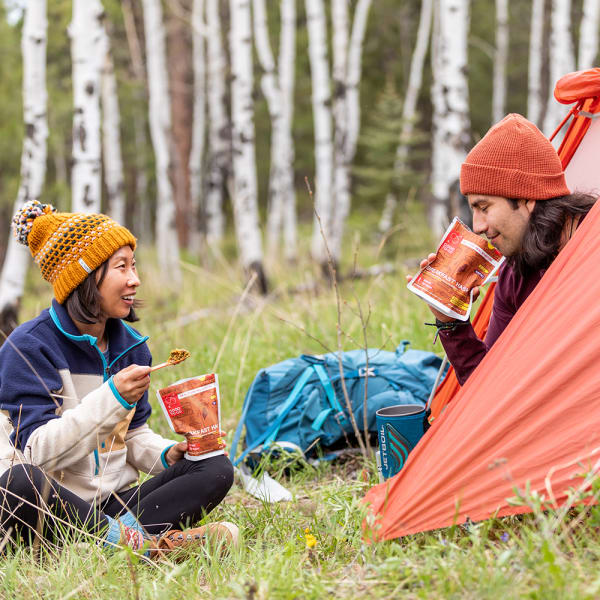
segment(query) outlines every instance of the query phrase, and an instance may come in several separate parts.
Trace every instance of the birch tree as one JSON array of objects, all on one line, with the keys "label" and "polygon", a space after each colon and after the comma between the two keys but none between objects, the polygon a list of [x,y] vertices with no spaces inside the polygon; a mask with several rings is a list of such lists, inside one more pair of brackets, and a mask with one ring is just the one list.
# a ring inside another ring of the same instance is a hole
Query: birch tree
[{"label": "birch tree", "polygon": [[[566,74],[575,70],[573,43],[571,32],[571,0],[552,0],[551,19],[551,31],[549,49],[550,83],[543,130],[547,136],[551,135],[564,116],[564,108],[554,98],[554,87],[559,78]],[[561,141],[556,138],[556,142]]]},{"label": "birch tree", "polygon": [[171,138],[171,112],[166,64],[165,36],[161,3],[161,0],[142,0],[144,19],[149,92],[149,112],[150,130],[156,162],[157,196],[156,223],[156,241],[161,271],[164,278],[178,284],[181,279],[179,260],[179,248],[175,218],[175,206],[172,187],[169,177]]},{"label": "birch tree", "polygon": [[101,81],[103,162],[105,183],[107,191],[108,214],[119,223],[125,223],[125,208],[124,185],[123,164],[121,151],[120,128],[120,112],[117,91],[117,86],[113,62],[108,43]]},{"label": "birch tree", "polygon": [[206,93],[205,42],[206,28],[204,24],[204,0],[194,0],[192,11],[193,71],[194,69],[194,109],[192,129],[192,142],[189,160],[191,210],[189,241],[190,250],[194,253],[199,253],[201,246],[200,216],[201,210],[203,187],[203,164],[206,133]]},{"label": "birch tree", "polygon": [[[25,201],[40,199],[46,168],[48,128],[47,119],[46,64],[47,26],[46,0],[29,0],[26,7],[23,26],[21,47],[23,59],[23,108],[25,131],[21,158],[20,185],[13,212],[17,211]],[[0,330],[7,334],[16,326],[19,306],[23,292],[29,259],[29,250],[10,235],[0,280]]]},{"label": "birch tree", "polygon": [[503,118],[505,112],[506,94],[506,68],[508,57],[509,42],[508,13],[508,0],[496,0],[496,43],[494,55],[493,86],[492,111],[492,122],[495,123],[499,121]]},{"label": "birch tree", "polygon": [[72,21],[69,27],[71,42],[74,106],[73,130],[72,171],[72,207],[75,212],[101,212],[101,162],[100,117],[100,80],[107,48],[107,40],[103,23],[104,11],[100,0],[73,0],[73,7]]},{"label": "birch tree", "polygon": [[333,152],[330,78],[328,60],[325,14],[323,0],[305,0],[307,21],[309,57],[311,70],[312,100],[315,146],[315,213],[311,250],[314,259],[322,265],[327,265],[327,255],[322,235],[329,239],[331,232],[331,218],[333,203]]},{"label": "birch tree", "polygon": [[530,121],[541,127],[542,106],[542,97],[541,80],[543,53],[544,0],[532,0],[532,11],[530,31],[529,56],[528,69],[528,97],[527,116]]},{"label": "birch tree", "polygon": [[360,125],[360,108],[359,87],[362,69],[362,49],[371,0],[359,0],[355,10],[350,39],[348,39],[348,28],[349,24],[347,0],[334,0],[332,6],[333,46],[334,110],[335,123],[334,144],[334,189],[335,205],[332,218],[331,250],[335,259],[339,260],[345,222],[350,210],[350,168],[355,155]]},{"label": "birch tree", "polygon": [[600,0],[584,0],[580,28],[578,59],[578,70],[583,70],[591,68],[595,66],[595,60],[598,53],[598,32],[600,25]]},{"label": "birch tree", "polygon": [[267,214],[267,246],[269,255],[274,255],[277,251],[281,229],[285,221],[285,255],[288,260],[293,260],[296,255],[296,228],[294,174],[293,170],[294,148],[292,132],[295,48],[296,11],[295,0],[282,0],[280,8],[281,13],[280,46],[278,65],[275,63],[269,38],[265,0],[254,0],[253,5],[255,43],[257,54],[263,73],[261,80],[261,86],[266,99],[271,122],[271,155],[269,186],[269,206]]},{"label": "birch tree", "polygon": [[250,0],[230,0],[230,16],[231,20],[230,45],[232,78],[231,85],[232,137],[233,172],[233,195],[232,200],[236,235],[241,261],[247,271],[257,273],[260,290],[266,293],[266,281],[264,277],[261,234],[259,227],[255,146],[254,114],[252,94],[253,82],[251,9]]},{"label": "birch tree", "polygon": [[230,127],[225,100],[226,96],[225,85],[226,65],[221,33],[221,27],[219,11],[219,0],[206,0],[207,40],[207,91],[209,126],[209,150],[206,179],[206,192],[204,208],[206,239],[209,244],[216,244],[220,242],[223,236],[225,222],[223,211],[224,180],[228,173],[231,159],[230,144]]},{"label": "birch tree", "polygon": [[456,183],[469,141],[470,126],[468,101],[467,68],[467,40],[469,25],[469,9],[467,0],[438,0],[433,38],[432,57],[432,72],[433,76],[432,91],[433,114],[432,119],[432,185],[433,203],[430,213],[430,224],[435,235],[440,238],[447,224],[447,209],[452,186]]},{"label": "birch tree", "polygon": [[[407,164],[409,145],[413,132],[416,115],[416,108],[418,96],[421,88],[424,65],[430,38],[433,6],[433,0],[422,0],[416,40],[412,56],[406,92],[402,110],[402,123],[399,142],[394,163],[394,170],[396,177],[401,177],[406,168]],[[391,227],[393,214],[397,204],[397,199],[394,194],[389,193],[386,198],[384,209],[379,225],[380,231],[385,232]]]}]

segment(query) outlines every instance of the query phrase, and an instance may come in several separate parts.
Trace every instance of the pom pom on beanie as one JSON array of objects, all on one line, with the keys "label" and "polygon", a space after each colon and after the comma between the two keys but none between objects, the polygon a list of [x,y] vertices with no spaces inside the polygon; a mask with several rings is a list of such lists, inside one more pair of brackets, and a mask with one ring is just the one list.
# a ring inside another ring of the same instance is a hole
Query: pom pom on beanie
[{"label": "pom pom on beanie", "polygon": [[14,234],[18,242],[28,247],[28,236],[32,228],[34,220],[39,216],[57,211],[51,204],[43,204],[36,200],[32,200],[24,203],[22,207],[17,211],[12,220]]},{"label": "pom pom on beanie", "polygon": [[543,200],[567,195],[571,193],[567,185],[559,156],[551,143],[534,124],[518,114],[509,114],[491,128],[475,147],[468,154],[461,168],[460,179],[461,191],[463,195],[474,194],[497,196],[514,199]]}]

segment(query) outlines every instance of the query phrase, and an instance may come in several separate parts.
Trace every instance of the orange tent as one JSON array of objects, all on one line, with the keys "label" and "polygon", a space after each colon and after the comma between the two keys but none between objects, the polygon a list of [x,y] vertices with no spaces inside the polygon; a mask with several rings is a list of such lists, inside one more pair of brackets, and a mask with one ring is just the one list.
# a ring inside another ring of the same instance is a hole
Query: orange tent
[{"label": "orange tent", "polygon": [[[578,485],[582,471],[600,468],[600,341],[600,254],[597,241],[600,228],[600,206],[598,202],[495,344],[455,398],[446,408],[410,455],[405,466],[395,477],[371,489],[365,498],[378,518],[374,536],[378,539],[387,539],[464,522],[469,518],[476,521],[491,517],[528,512],[529,507],[510,504],[509,499],[527,486],[545,496],[551,505],[560,505],[568,499],[569,488]],[[569,163],[567,178],[571,189],[600,190],[600,170],[597,166],[597,152],[584,151],[584,145],[592,130],[600,134],[600,118],[591,118],[580,111],[596,107],[600,116],[600,69],[569,75],[572,94],[578,76],[585,80],[580,91],[586,94],[594,90],[596,104],[575,97],[580,109],[570,111],[574,116],[561,147],[562,152],[572,144],[585,179],[580,186]],[[582,118],[592,122],[582,134]]]}]

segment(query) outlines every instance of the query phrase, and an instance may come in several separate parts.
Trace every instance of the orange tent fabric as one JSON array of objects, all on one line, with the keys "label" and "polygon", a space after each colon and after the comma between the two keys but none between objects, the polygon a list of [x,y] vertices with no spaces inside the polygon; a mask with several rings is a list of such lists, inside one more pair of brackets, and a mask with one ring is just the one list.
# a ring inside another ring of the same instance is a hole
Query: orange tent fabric
[{"label": "orange tent fabric", "polygon": [[[389,539],[421,531],[436,529],[471,520],[529,512],[529,507],[512,505],[508,499],[527,486],[548,498],[550,504],[559,505],[567,500],[569,489],[581,483],[578,477],[585,469],[600,470],[600,316],[600,253],[597,240],[600,227],[600,205],[599,201],[465,385],[411,453],[405,466],[395,477],[371,489],[365,497],[377,519],[372,535],[377,539]],[[567,131],[566,138],[576,132],[577,117]]]}]

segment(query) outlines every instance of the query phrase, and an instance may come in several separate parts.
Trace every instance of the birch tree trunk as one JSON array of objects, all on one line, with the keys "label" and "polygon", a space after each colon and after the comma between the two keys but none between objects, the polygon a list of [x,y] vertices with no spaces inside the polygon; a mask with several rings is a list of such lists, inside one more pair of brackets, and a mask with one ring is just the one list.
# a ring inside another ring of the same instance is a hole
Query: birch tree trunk
[{"label": "birch tree trunk", "polygon": [[100,87],[101,73],[107,49],[106,35],[103,24],[104,11],[100,0],[73,0],[73,15],[69,30],[71,41],[74,103],[72,169],[72,209],[76,212],[101,212],[101,151],[100,128]]},{"label": "birch tree trunk", "polygon": [[[416,106],[419,93],[421,88],[424,63],[428,48],[431,29],[433,6],[433,0],[422,0],[416,41],[411,61],[408,82],[402,113],[402,124],[400,136],[400,142],[397,148],[394,169],[397,177],[401,177],[406,168],[408,155],[408,151],[413,131],[416,114]],[[390,192],[386,198],[384,210],[379,225],[380,231],[385,232],[391,227],[393,214],[397,204],[397,198]]]},{"label": "birch tree trunk", "polygon": [[194,0],[192,14],[193,65],[194,75],[194,111],[192,129],[192,143],[189,161],[191,211],[190,219],[189,246],[194,255],[200,252],[202,243],[201,226],[200,218],[202,206],[203,180],[203,165],[206,130],[206,95],[205,38],[207,32],[204,23],[204,0]]},{"label": "birch tree trunk", "polygon": [[330,78],[329,73],[325,16],[323,0],[305,0],[308,36],[309,56],[311,71],[312,99],[315,145],[315,215],[311,247],[312,258],[325,267],[328,259],[323,237],[330,238],[332,209],[334,205],[333,192],[333,153]]},{"label": "birch tree trunk", "polygon": [[[355,10],[349,45],[347,36],[348,18],[346,0],[335,0],[332,11],[334,35],[334,68],[335,94],[334,111],[336,119],[335,134],[335,146],[336,160],[334,175],[334,187],[335,205],[332,230],[332,253],[335,259],[339,261],[345,222],[350,211],[351,198],[350,191],[351,178],[350,170],[356,151],[360,127],[360,105],[359,86],[361,79],[363,42],[370,8],[372,0],[359,0]],[[341,52],[346,46],[347,58],[339,57],[336,61],[336,51]],[[345,71],[343,80],[337,79],[341,74]],[[340,103],[339,109],[336,105],[339,99]],[[342,121],[338,123],[338,114]]]},{"label": "birch tree trunk", "polygon": [[347,76],[348,60],[349,27],[348,18],[348,5],[347,0],[331,0],[331,7],[332,51],[333,57],[332,74],[333,82],[333,105],[334,131],[333,204],[331,215],[330,233],[328,241],[330,251],[336,264],[340,262],[341,241],[345,208],[349,203],[349,165],[347,161],[346,149],[348,130]]},{"label": "birch tree trunk", "polygon": [[226,65],[221,35],[221,27],[219,11],[219,0],[206,0],[208,66],[207,71],[209,131],[209,152],[207,170],[207,186],[204,210],[206,239],[208,244],[217,244],[222,240],[225,224],[223,210],[224,180],[229,170],[231,157],[230,148],[230,128],[225,101],[225,85]]},{"label": "birch tree trunk", "polygon": [[232,134],[233,173],[233,207],[236,235],[242,264],[248,272],[255,272],[258,276],[258,283],[262,293],[266,292],[266,281],[264,277],[261,234],[259,227],[255,149],[254,111],[252,98],[253,80],[251,10],[250,0],[230,0],[230,16],[231,20],[230,45],[232,78],[231,86]]},{"label": "birch tree trunk", "polygon": [[528,79],[528,101],[527,116],[530,121],[541,127],[542,108],[542,101],[541,78],[543,54],[543,36],[544,14],[544,0],[532,0],[532,12],[530,32]]},{"label": "birch tree trunk", "polygon": [[494,55],[493,92],[492,107],[492,123],[496,123],[503,118],[505,113],[506,93],[506,67],[508,58],[509,40],[508,17],[508,0],[496,0],[496,45]]},{"label": "birch tree trunk", "polygon": [[583,70],[591,68],[595,66],[595,62],[598,52],[598,32],[600,24],[600,0],[584,0],[580,28],[580,32],[577,70]]},{"label": "birch tree trunk", "polygon": [[436,237],[440,237],[448,224],[448,205],[451,189],[459,177],[460,167],[465,157],[468,144],[470,127],[468,101],[468,89],[466,76],[467,66],[467,40],[469,25],[469,9],[467,0],[438,0],[432,52],[432,69],[433,73],[432,96],[433,111],[432,122],[432,192],[434,200],[430,213],[430,225]]},{"label": "birch tree trunk", "polygon": [[[549,92],[543,130],[547,136],[551,135],[564,116],[564,108],[554,98],[554,87],[559,78],[575,69],[573,42],[571,34],[571,0],[552,0],[551,25],[551,30],[549,50],[550,79]],[[556,144],[561,141],[555,138]]]},{"label": "birch tree trunk", "polygon": [[[14,207],[14,213],[27,201],[40,199],[46,169],[48,126],[47,121],[46,58],[47,30],[46,0],[29,0],[25,12],[22,34],[23,78],[23,105],[25,132],[21,160],[21,179],[17,198]],[[28,248],[21,244],[11,234],[0,278],[0,330],[8,335],[17,324],[19,305],[23,292],[30,254]]]},{"label": "birch tree trunk", "polygon": [[267,104],[271,121],[271,157],[269,187],[269,206],[267,214],[267,241],[268,255],[272,256],[276,255],[279,243],[280,232],[284,221],[284,216],[290,217],[288,204],[291,203],[294,214],[294,222],[293,231],[288,231],[292,239],[286,239],[285,250],[287,259],[294,259],[296,251],[295,213],[295,202],[293,172],[293,158],[294,152],[291,131],[291,124],[294,80],[295,40],[295,0],[283,0],[281,4],[281,29],[279,74],[273,56],[269,39],[265,0],[254,0],[253,4],[255,43],[258,57],[263,73],[261,80],[261,85]]},{"label": "birch tree trunk", "polygon": [[117,91],[117,86],[112,57],[107,43],[107,49],[101,82],[103,153],[104,174],[107,191],[108,214],[118,223],[125,224],[125,206],[123,166],[120,141],[120,114]]},{"label": "birch tree trunk", "polygon": [[150,128],[156,163],[157,195],[156,224],[156,242],[162,276],[167,280],[177,284],[182,280],[179,263],[179,247],[175,219],[176,213],[172,187],[169,178],[170,157],[168,152],[172,146],[171,135],[171,109],[169,96],[166,63],[165,34],[160,0],[142,0],[143,7],[149,91],[149,112]]}]

